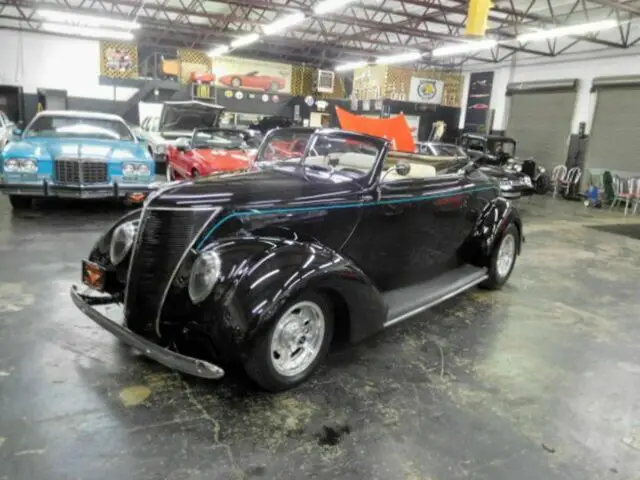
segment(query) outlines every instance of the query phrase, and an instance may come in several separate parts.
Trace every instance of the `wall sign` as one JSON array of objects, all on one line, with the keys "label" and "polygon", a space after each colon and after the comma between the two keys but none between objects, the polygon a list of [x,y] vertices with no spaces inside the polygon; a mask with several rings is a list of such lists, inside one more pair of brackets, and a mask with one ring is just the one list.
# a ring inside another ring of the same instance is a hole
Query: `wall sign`
[{"label": "wall sign", "polygon": [[494,72],[475,72],[470,75],[468,96],[467,97],[467,104],[464,127],[466,131],[479,132],[485,132],[489,118],[491,95],[493,83]]},{"label": "wall sign", "polygon": [[411,79],[409,97],[409,102],[432,104],[438,105],[442,103],[444,88],[444,83],[443,81],[426,78],[412,77]]}]

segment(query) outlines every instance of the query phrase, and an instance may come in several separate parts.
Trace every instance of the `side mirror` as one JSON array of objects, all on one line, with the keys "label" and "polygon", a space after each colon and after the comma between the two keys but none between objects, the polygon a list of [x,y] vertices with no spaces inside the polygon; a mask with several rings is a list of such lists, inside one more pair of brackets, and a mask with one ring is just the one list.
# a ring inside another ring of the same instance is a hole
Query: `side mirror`
[{"label": "side mirror", "polygon": [[406,160],[399,160],[395,166],[395,170],[397,174],[401,176],[408,176],[411,170],[411,164]]},{"label": "side mirror", "polygon": [[179,138],[176,142],[176,149],[183,152],[189,149],[189,143],[188,139],[184,138]]}]

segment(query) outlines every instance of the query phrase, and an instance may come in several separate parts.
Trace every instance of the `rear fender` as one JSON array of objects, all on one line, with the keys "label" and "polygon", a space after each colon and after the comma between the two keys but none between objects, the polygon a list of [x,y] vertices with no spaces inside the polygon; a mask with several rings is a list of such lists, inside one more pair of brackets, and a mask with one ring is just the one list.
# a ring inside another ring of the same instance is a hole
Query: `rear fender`
[{"label": "rear fender", "polygon": [[244,348],[267,332],[287,302],[308,290],[326,292],[330,298],[337,298],[347,306],[348,318],[335,318],[335,322],[348,322],[349,340],[355,342],[380,329],[386,319],[387,308],[379,292],[367,277],[352,262],[335,252],[319,244],[267,237],[223,239],[208,246],[205,250],[214,249],[219,254],[223,268],[220,281],[207,302],[208,308],[218,312],[214,321],[223,323],[223,332],[216,328],[218,337],[222,332],[227,342],[240,349]]},{"label": "rear fender", "polygon": [[522,222],[520,215],[516,208],[508,201],[501,197],[496,197],[487,204],[479,216],[475,224],[471,235],[464,249],[465,256],[470,257],[465,260],[481,266],[486,266],[494,249],[508,225],[512,223],[515,224],[519,232],[519,239],[517,247],[518,255],[521,251],[521,246],[524,240]]}]

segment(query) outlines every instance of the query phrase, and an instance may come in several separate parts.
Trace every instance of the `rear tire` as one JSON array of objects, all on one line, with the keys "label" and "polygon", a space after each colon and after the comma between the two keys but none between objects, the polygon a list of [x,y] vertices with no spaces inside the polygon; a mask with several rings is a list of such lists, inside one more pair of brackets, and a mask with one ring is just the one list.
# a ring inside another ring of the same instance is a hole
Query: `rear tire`
[{"label": "rear tire", "polygon": [[16,210],[23,210],[30,209],[32,205],[32,197],[27,196],[13,195],[9,195],[9,199],[13,209]]},{"label": "rear tire", "polygon": [[273,392],[281,392],[292,388],[306,381],[320,365],[328,353],[334,329],[334,319],[330,301],[323,295],[313,292],[307,292],[287,303],[279,313],[268,332],[257,340],[244,366],[249,377],[263,389]]},{"label": "rear tire", "polygon": [[493,251],[489,263],[489,278],[480,284],[480,287],[487,289],[494,290],[500,289],[508,280],[512,272],[515,265],[518,253],[518,245],[520,244],[519,231],[515,224],[511,222],[504,231]]}]

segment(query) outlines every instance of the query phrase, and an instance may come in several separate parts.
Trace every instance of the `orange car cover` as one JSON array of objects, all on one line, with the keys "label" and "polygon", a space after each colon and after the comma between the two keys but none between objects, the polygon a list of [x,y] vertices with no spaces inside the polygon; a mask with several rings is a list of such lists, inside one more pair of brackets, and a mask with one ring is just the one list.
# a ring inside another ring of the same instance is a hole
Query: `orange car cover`
[{"label": "orange car cover", "polygon": [[336,106],[336,113],[342,129],[384,138],[391,141],[395,150],[414,153],[416,149],[415,142],[410,128],[404,114],[389,118],[372,118],[354,114],[346,110]]}]

